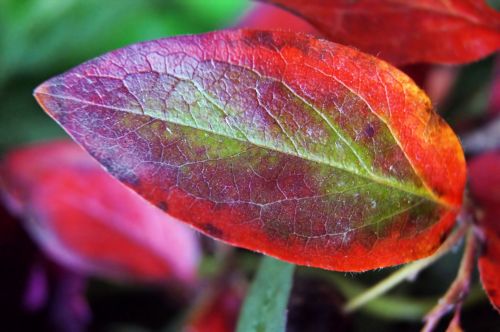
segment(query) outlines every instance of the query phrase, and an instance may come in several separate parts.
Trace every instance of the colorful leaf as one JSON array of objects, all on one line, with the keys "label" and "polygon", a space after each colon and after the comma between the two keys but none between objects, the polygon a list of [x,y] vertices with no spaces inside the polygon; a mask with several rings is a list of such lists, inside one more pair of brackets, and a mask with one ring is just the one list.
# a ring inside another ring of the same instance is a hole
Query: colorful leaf
[{"label": "colorful leaf", "polygon": [[271,3],[289,10],[306,19],[333,41],[357,47],[366,52],[374,54],[395,64],[403,64],[421,62],[456,64],[474,61],[493,53],[500,48],[500,14],[488,6],[484,0],[428,0],[412,1],[390,0],[363,0],[359,1],[345,0],[258,0],[264,2]]},{"label": "colorful leaf", "polygon": [[428,98],[407,76],[386,63],[347,47],[298,33],[237,30],[158,40],[135,45],[109,53],[48,81],[36,89],[35,96],[46,111],[115,176],[168,213],[194,226],[206,234],[234,245],[266,253],[294,263],[338,270],[359,271],[407,262],[430,254],[437,248],[453,224],[461,203],[465,177],[464,157],[456,136],[448,126],[433,110]]},{"label": "colorful leaf", "polygon": [[122,279],[134,279],[157,282],[174,279],[186,282],[194,281],[199,253],[196,235],[180,223],[149,204],[110,176],[83,150],[73,142],[59,141],[16,150],[6,156],[1,166],[0,182],[4,187],[5,194],[11,210],[22,217],[28,230],[47,253],[62,264],[83,273]]},{"label": "colorful leaf", "polygon": [[482,209],[478,214],[478,225],[482,232],[483,245],[479,261],[479,269],[482,283],[493,306],[500,312],[500,204],[500,151],[485,154],[474,159],[469,165],[470,189],[473,196]]}]

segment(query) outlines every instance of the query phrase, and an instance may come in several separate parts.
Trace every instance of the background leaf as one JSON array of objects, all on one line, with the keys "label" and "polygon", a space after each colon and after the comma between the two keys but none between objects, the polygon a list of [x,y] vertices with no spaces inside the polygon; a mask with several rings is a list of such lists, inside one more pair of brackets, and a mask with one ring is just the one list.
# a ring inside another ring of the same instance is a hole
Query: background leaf
[{"label": "background leaf", "polygon": [[241,20],[237,25],[240,28],[249,28],[267,30],[275,30],[292,31],[308,33],[316,35],[320,35],[320,33],[311,25],[305,20],[285,10],[269,4],[262,3],[260,4],[256,4]]},{"label": "background leaf", "polygon": [[354,1],[336,0],[259,0],[277,5],[291,11],[308,20],[333,41],[354,46],[396,64],[403,64],[421,62],[456,64],[474,61],[493,53],[500,48],[500,14],[488,6],[484,0],[456,0],[452,1],[438,0],[409,1],[373,0]]},{"label": "background leaf", "polygon": [[0,181],[3,194],[12,212],[23,218],[25,227],[46,253],[62,265],[84,274],[101,276],[121,280],[136,280],[148,282],[165,282],[169,280],[181,281],[189,285],[195,280],[199,253],[199,248],[195,234],[177,221],[149,204],[111,177],[84,151],[72,141],[60,141],[19,149],[7,155],[1,164]]},{"label": "background leaf", "polygon": [[497,151],[484,154],[472,160],[469,164],[470,190],[473,196],[479,205],[477,214],[478,222],[478,226],[481,231],[482,248],[479,260],[479,268],[482,284],[492,304],[496,310],[500,312],[500,280],[498,276],[500,275],[500,151]]},{"label": "background leaf", "polygon": [[284,332],[286,324],[286,309],[292,284],[294,265],[279,261],[272,258],[264,256],[258,271],[243,305],[236,331],[239,332]]}]

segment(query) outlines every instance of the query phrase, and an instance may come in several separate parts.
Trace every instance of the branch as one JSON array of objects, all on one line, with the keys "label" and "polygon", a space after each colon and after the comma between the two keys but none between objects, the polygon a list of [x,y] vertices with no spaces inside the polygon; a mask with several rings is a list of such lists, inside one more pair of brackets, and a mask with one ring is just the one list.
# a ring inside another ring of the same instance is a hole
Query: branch
[{"label": "branch", "polygon": [[352,299],[344,306],[344,311],[350,313],[355,311],[367,303],[387,292],[400,283],[406,280],[412,280],[424,269],[431,265],[452,249],[461,240],[470,224],[463,222],[459,222],[459,225],[435,253],[428,257],[406,265],[367,290],[367,291]]},{"label": "branch", "polygon": [[[441,318],[454,309],[459,310],[464,299],[469,292],[472,272],[474,268],[477,240],[472,227],[470,227],[467,233],[467,237],[464,254],[462,258],[458,274],[454,281],[444,296],[439,301],[437,305],[428,313],[424,319],[426,323],[421,332],[429,332],[433,331],[437,324],[441,319]],[[454,320],[458,320],[459,314],[456,312]]]}]

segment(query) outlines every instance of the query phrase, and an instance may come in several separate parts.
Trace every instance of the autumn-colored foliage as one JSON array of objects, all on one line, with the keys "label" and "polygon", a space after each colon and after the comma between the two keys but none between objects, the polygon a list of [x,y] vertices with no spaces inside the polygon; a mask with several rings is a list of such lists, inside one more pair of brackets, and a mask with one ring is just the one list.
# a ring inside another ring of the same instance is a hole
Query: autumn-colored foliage
[{"label": "autumn-colored foliage", "polygon": [[238,30],[166,39],[138,44],[113,52],[82,65],[41,85],[34,93],[45,110],[116,177],[173,216],[193,225],[204,233],[232,244],[266,253],[295,263],[346,271],[359,271],[407,262],[430,254],[437,248],[448,232],[460,207],[465,179],[464,157],[457,139],[448,126],[434,111],[426,95],[405,75],[386,63],[347,47],[295,33]]},{"label": "autumn-colored foliage", "polygon": [[76,144],[70,141],[58,141],[18,149],[5,156],[1,164],[0,181],[5,199],[12,212],[24,219],[24,224],[33,237],[52,258],[66,266],[83,273],[117,279],[137,280],[151,282],[164,282],[172,279],[188,283],[194,281],[199,255],[199,249],[195,234],[176,220],[150,205],[110,176],[83,150]]},{"label": "autumn-colored foliage", "polygon": [[305,20],[283,9],[269,4],[259,3],[238,23],[238,27],[243,28],[249,28],[267,30],[275,30],[292,31],[308,33],[316,35],[321,34],[314,27]]},{"label": "autumn-colored foliage", "polygon": [[271,3],[291,11],[308,20],[331,40],[342,44],[351,45],[396,64],[423,62],[453,64],[459,64],[474,61],[493,53],[500,49],[500,14],[488,6],[485,0],[426,0],[412,1],[390,0],[363,0],[359,1],[343,0],[258,0],[264,2]]},{"label": "autumn-colored foliage", "polygon": [[[469,306],[482,307],[496,315],[487,302],[474,305],[481,283],[494,308],[500,312],[500,240],[499,67],[492,55],[500,49],[500,13],[484,0],[290,0],[152,1],[120,0],[100,5],[98,0],[67,3],[8,0],[0,3],[0,138],[0,151],[6,151],[0,158],[0,241],[5,265],[22,260],[5,283],[16,287],[1,303],[14,302],[28,313],[40,313],[51,330],[101,330],[99,314],[112,310],[129,319],[129,310],[120,308],[121,300],[113,295],[113,306],[102,301],[103,294],[136,292],[132,306],[145,316],[160,311],[160,320],[145,329],[190,332],[341,330],[355,328],[390,331],[351,315],[357,310],[380,317],[423,322],[423,332],[433,332],[451,314],[447,331],[462,331],[468,324]],[[45,79],[34,91],[37,102],[76,141],[61,140],[18,147],[18,143],[50,138],[36,117],[45,119],[61,137],[66,134],[38,110],[32,119],[17,114],[34,106],[32,98],[17,98],[17,86],[32,87]],[[351,277],[325,270],[359,272],[408,263],[367,288],[377,271]],[[428,280],[448,280],[447,264],[456,265],[456,275],[446,291],[434,296]],[[384,292],[419,275],[418,281],[396,296]],[[150,290],[160,300],[135,301],[137,294]],[[99,23],[86,28],[76,23],[85,16]],[[447,254],[462,245],[460,262]],[[47,80],[55,71],[73,67],[69,71]],[[108,53],[74,67],[84,60],[111,49]],[[16,117],[22,118],[15,130],[8,129]],[[442,257],[449,262],[430,267]],[[473,277],[479,264],[480,281]],[[21,108],[11,100],[24,100]],[[429,266],[433,273],[419,273]],[[14,318],[12,326],[23,328]],[[11,329],[0,320],[0,328]],[[397,323],[398,332],[407,325]]]},{"label": "autumn-colored foliage", "polygon": [[469,165],[470,187],[472,193],[479,206],[477,215],[480,237],[483,242],[479,260],[479,267],[482,283],[488,295],[493,306],[500,312],[500,207],[500,152],[491,152],[475,158]]}]

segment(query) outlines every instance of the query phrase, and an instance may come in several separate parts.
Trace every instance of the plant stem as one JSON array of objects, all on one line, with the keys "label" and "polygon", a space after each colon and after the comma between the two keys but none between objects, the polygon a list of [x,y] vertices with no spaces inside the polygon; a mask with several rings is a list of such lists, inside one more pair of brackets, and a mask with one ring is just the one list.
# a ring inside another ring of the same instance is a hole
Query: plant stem
[{"label": "plant stem", "polygon": [[344,307],[345,312],[350,313],[355,311],[367,303],[387,292],[400,283],[406,280],[412,280],[424,269],[431,265],[452,249],[463,237],[470,224],[461,221],[458,226],[448,237],[438,250],[433,255],[406,265],[378,283],[363,293],[350,300]]},{"label": "plant stem", "polygon": [[263,256],[259,268],[242,307],[236,331],[241,332],[284,332],[286,327],[286,310],[290,293],[292,287],[295,265],[280,261],[268,256]]},{"label": "plant stem", "polygon": [[[456,307],[460,311],[461,304],[468,293],[470,288],[471,276],[474,266],[477,243],[475,235],[471,226],[468,230],[465,249],[457,276],[444,296],[439,301],[437,305],[426,315],[425,319],[426,323],[421,332],[429,332],[433,331],[440,319]],[[455,315],[459,318],[459,313]]]},{"label": "plant stem", "polygon": [[457,306],[453,317],[449,324],[447,329],[446,332],[463,332],[463,329],[461,328],[460,321],[461,304],[458,304]]},{"label": "plant stem", "polygon": [[[406,297],[403,295],[390,295],[386,294],[378,297],[367,303],[358,310],[368,315],[382,319],[404,321],[421,321],[422,317],[432,309],[435,304],[439,299],[439,297],[432,296],[420,298]],[[300,267],[297,272],[301,276],[318,277],[334,284],[338,291],[348,300],[353,298],[365,292],[367,287],[358,281],[352,280],[341,273],[310,268]],[[463,304],[464,308],[471,307],[479,303],[487,300],[484,290],[480,284],[475,284]]]}]

